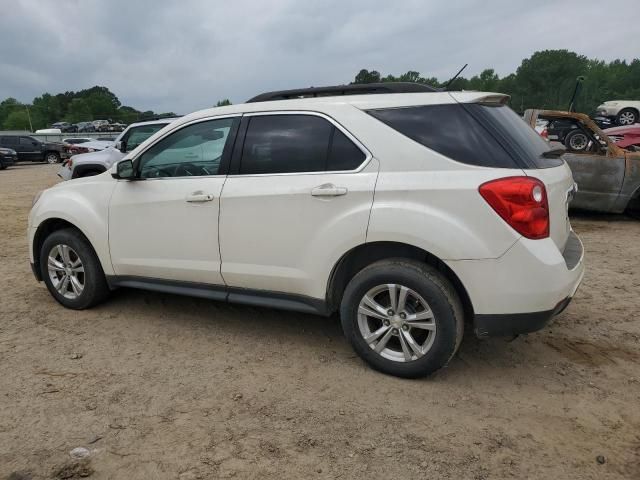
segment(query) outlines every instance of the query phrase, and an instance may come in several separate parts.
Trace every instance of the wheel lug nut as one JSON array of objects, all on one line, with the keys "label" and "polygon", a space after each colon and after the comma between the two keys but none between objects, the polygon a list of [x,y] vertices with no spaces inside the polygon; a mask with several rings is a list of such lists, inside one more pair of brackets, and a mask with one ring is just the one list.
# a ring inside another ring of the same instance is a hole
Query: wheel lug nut
[{"label": "wheel lug nut", "polygon": [[403,311],[403,313],[399,313],[401,314],[399,315],[401,319],[404,319],[402,320],[406,319],[406,315]]},{"label": "wheel lug nut", "polygon": [[394,311],[390,309],[389,309],[387,313],[389,316],[393,316],[394,315]]},{"label": "wheel lug nut", "polygon": [[383,324],[386,326],[389,326],[390,324],[391,323],[387,320],[384,320]]},{"label": "wheel lug nut", "polygon": [[402,329],[405,331],[409,330],[408,329],[408,327],[406,324],[402,326]]},{"label": "wheel lug nut", "polygon": [[397,334],[398,332],[398,330],[394,328],[392,333]]}]

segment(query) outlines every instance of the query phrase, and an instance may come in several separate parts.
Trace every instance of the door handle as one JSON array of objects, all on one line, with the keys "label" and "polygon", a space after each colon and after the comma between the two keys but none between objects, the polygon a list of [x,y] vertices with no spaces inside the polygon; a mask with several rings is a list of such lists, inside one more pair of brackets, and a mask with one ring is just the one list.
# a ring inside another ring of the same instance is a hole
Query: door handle
[{"label": "door handle", "polygon": [[211,194],[206,194],[201,191],[197,191],[190,194],[186,196],[186,201],[190,203],[195,203],[208,202],[213,200],[214,196]]},{"label": "door handle", "polygon": [[316,197],[320,196],[329,197],[339,196],[347,194],[348,190],[346,187],[339,187],[329,183],[328,184],[324,184],[314,188],[311,191],[311,195]]}]

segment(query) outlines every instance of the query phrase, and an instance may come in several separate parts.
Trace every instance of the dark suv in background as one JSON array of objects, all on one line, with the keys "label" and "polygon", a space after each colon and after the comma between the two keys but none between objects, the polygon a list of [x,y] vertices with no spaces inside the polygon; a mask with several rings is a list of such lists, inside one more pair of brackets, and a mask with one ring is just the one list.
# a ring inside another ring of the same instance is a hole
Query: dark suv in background
[{"label": "dark suv in background", "polygon": [[62,133],[74,133],[78,131],[78,130],[77,126],[72,124],[68,122],[56,122],[58,123],[53,123],[50,128],[56,129],[60,129]]},{"label": "dark suv in background", "polygon": [[16,152],[12,149],[8,148],[0,148],[0,170],[3,170],[10,166],[14,165],[15,161],[17,160],[17,156]]},{"label": "dark suv in background", "polygon": [[68,157],[65,147],[62,143],[48,142],[43,142],[33,137],[27,136],[7,136],[0,136],[0,147],[11,149],[17,152],[17,161],[26,161],[41,162],[45,161],[52,164],[57,163]]}]

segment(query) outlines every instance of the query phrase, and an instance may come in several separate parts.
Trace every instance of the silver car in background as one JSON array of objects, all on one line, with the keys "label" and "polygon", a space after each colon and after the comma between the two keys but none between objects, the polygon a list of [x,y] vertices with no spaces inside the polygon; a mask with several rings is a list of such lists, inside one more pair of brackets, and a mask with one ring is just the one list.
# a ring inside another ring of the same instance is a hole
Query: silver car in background
[{"label": "silver car in background", "polygon": [[[116,138],[115,142],[102,142],[101,148],[97,151],[75,155],[64,162],[56,174],[64,180],[97,175],[107,170],[116,162],[123,158],[127,152],[131,151],[148,138],[172,122],[176,118],[164,118],[151,121],[133,123]],[[90,146],[99,141],[86,143],[81,146]]]}]

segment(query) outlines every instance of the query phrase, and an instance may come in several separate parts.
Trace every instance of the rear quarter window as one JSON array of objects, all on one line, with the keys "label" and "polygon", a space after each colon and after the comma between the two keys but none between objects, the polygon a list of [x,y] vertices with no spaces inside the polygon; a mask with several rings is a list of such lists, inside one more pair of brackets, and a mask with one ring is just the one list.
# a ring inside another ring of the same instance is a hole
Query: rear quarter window
[{"label": "rear quarter window", "polygon": [[541,156],[543,152],[549,150],[548,144],[512,110],[505,106],[490,106],[478,104],[447,104],[386,109],[368,110],[369,114],[411,139],[453,160],[475,166],[499,168],[541,168],[563,164],[561,159],[546,159]]}]

